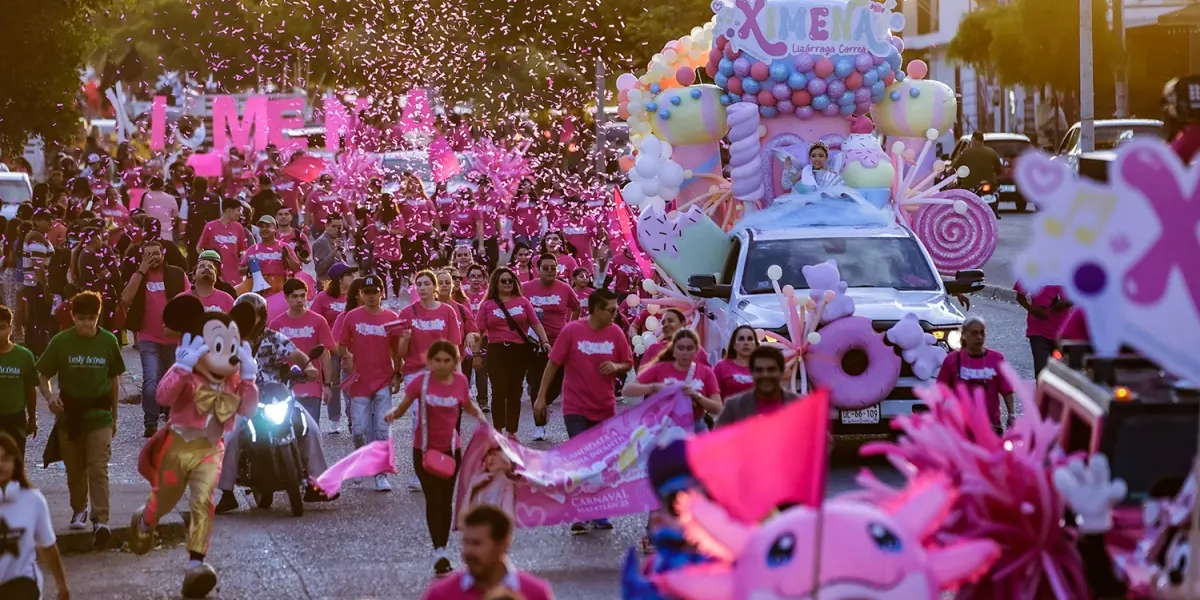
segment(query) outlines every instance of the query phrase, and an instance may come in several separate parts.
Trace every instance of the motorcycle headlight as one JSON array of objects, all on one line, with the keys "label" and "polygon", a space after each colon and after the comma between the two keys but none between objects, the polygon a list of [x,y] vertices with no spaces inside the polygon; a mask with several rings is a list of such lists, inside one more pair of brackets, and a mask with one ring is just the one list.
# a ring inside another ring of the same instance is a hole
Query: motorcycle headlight
[{"label": "motorcycle headlight", "polygon": [[285,401],[267,405],[263,407],[264,416],[271,422],[276,425],[282,424],[287,418],[289,411],[289,403]]}]

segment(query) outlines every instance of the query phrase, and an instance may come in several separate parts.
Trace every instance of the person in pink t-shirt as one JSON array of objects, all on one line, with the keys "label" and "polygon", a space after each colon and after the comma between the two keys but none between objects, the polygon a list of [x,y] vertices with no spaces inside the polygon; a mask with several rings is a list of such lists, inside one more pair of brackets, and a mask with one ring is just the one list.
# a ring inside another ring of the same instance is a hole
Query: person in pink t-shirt
[{"label": "person in pink t-shirt", "polygon": [[511,230],[513,241],[518,244],[522,243],[529,247],[542,237],[545,227],[542,211],[541,202],[534,189],[536,183],[531,179],[526,179],[521,182],[510,216],[512,220],[512,226]]},{"label": "person in pink t-shirt", "polygon": [[385,274],[390,281],[392,298],[399,298],[407,280],[407,267],[403,254],[403,246],[406,229],[403,219],[398,216],[391,220],[374,240],[374,250],[373,254],[378,264],[379,272]]},{"label": "person in pink t-shirt", "polygon": [[759,345],[758,337],[754,329],[748,325],[741,325],[733,331],[723,359],[714,368],[723,401],[753,388],[753,380],[749,365],[749,359],[751,354]]},{"label": "person in pink t-shirt", "polygon": [[[485,343],[489,377],[492,391],[493,424],[498,431],[506,431],[510,437],[516,437],[520,419],[522,388],[532,354],[539,351],[549,352],[551,346],[544,328],[528,298],[524,297],[516,274],[508,267],[499,267],[492,273],[486,299],[481,304],[476,317],[476,324]],[[483,355],[472,360],[475,367],[483,367]]]},{"label": "person in pink t-shirt", "polygon": [[707,427],[703,419],[705,414],[718,414],[723,406],[721,393],[714,370],[696,361],[700,347],[699,338],[695,332],[682,328],[673,337],[670,345],[656,359],[653,365],[639,373],[634,381],[627,384],[622,392],[624,396],[649,396],[678,383],[684,383],[685,392],[693,402],[693,414],[696,432],[706,431]]},{"label": "person in pink t-shirt", "polygon": [[[413,467],[425,497],[427,526],[434,546],[436,575],[444,575],[452,570],[446,550],[453,519],[453,503],[457,475],[461,461],[461,437],[458,430],[461,410],[472,416],[484,427],[488,427],[480,408],[471,402],[468,382],[465,376],[457,372],[459,357],[457,344],[446,340],[437,340],[430,345],[422,362],[430,367],[405,385],[404,397],[400,404],[385,417],[388,423],[392,423],[414,407],[419,416],[413,431]],[[426,468],[426,455],[433,451],[452,458],[455,466],[452,476],[444,478]]]},{"label": "person in pink t-shirt", "polygon": [[406,227],[402,253],[408,275],[414,273],[429,264],[435,252],[437,243],[437,209],[434,201],[427,196],[420,179],[410,173],[406,173],[398,207]]},{"label": "person in pink t-shirt", "polygon": [[440,302],[437,295],[437,277],[432,271],[424,270],[417,274],[414,278],[418,301],[401,309],[398,317],[400,321],[399,332],[401,336],[398,352],[402,362],[401,372],[404,378],[404,386],[409,383],[426,368],[425,357],[433,343],[439,340],[446,340],[458,347],[463,343],[463,328],[460,322],[460,316],[453,306]]},{"label": "person in pink t-shirt", "polygon": [[[578,319],[581,311],[580,301],[571,287],[556,277],[557,269],[557,258],[551,254],[543,254],[537,260],[539,279],[522,284],[522,292],[534,308],[545,329],[549,342],[553,345],[559,334],[568,322]],[[526,379],[529,390],[537,390],[541,389],[541,378],[544,373],[548,355],[536,352],[530,359]],[[557,379],[550,384],[547,401],[552,404],[561,394],[563,373],[560,369]],[[545,422],[539,420],[535,414],[535,427],[534,440],[545,440]]]},{"label": "person in pink t-shirt", "polygon": [[[597,221],[589,212],[589,208],[579,196],[572,196],[568,198],[569,216],[567,222],[563,224],[561,230],[564,240],[574,249],[573,256],[576,260],[578,266],[593,271],[595,267],[593,252],[594,241],[598,239]],[[569,277],[574,268],[565,273]]]},{"label": "person in pink t-shirt", "polygon": [[636,292],[642,278],[641,270],[629,247],[623,247],[621,252],[615,255],[608,265],[608,271],[602,287],[608,287],[617,292],[620,297]]},{"label": "person in pink t-shirt", "polygon": [[321,175],[318,181],[318,185],[307,194],[305,205],[305,221],[314,240],[323,234],[326,220],[331,215],[347,212],[347,206],[344,200],[334,192],[332,186],[334,179],[332,175],[327,173]]},{"label": "person in pink t-shirt", "polygon": [[[659,313],[658,318],[661,324],[656,341],[646,348],[639,368],[648,368],[669,345],[669,341],[673,339],[675,334],[686,326],[686,318],[682,312],[674,308],[668,308]],[[702,347],[697,357],[697,361],[706,366],[711,366],[706,352]]]},{"label": "person in pink t-shirt", "polygon": [[[336,338],[344,370],[353,374],[346,390],[351,397],[350,404],[353,440],[357,448],[373,441],[389,440],[389,429],[384,417],[391,408],[391,395],[401,390],[400,360],[388,329],[398,318],[395,312],[382,308],[383,282],[376,274],[363,278],[359,294],[360,306],[345,314]],[[391,486],[384,474],[376,475],[376,490],[390,492]]]},{"label": "person in pink t-shirt", "polygon": [[469,188],[462,188],[455,193],[454,198],[455,202],[454,208],[449,215],[448,235],[453,246],[466,245],[474,250],[481,261],[484,256],[484,233],[483,216],[479,208],[474,205],[474,198]]},{"label": "person in pink t-shirt", "polygon": [[307,286],[302,280],[292,278],[284,283],[282,292],[286,298],[288,306],[287,312],[271,321],[269,327],[285,336],[302,352],[310,356],[315,347],[319,345],[327,349],[320,357],[320,367],[317,380],[297,383],[293,385],[293,393],[300,403],[309,413],[316,424],[320,424],[321,403],[327,402],[332,385],[330,376],[332,368],[330,356],[336,345],[328,323],[325,318],[307,307]]},{"label": "person in pink t-shirt", "polygon": [[259,231],[262,241],[249,247],[240,262],[240,269],[243,275],[248,276],[250,272],[250,261],[256,261],[263,276],[271,286],[271,293],[279,291],[284,280],[303,268],[293,248],[277,239],[276,219],[269,215],[264,215],[258,220]]},{"label": "person in pink t-shirt", "polygon": [[199,251],[210,250],[216,251],[221,256],[221,280],[235,285],[243,280],[239,267],[243,255],[248,248],[245,230],[239,221],[242,208],[238,202],[229,202],[224,205],[220,219],[207,223],[204,227],[197,245]]},{"label": "person in pink t-shirt", "polygon": [[295,219],[295,214],[293,210],[285,206],[278,209],[275,214],[276,226],[276,238],[281,242],[289,246],[295,253],[301,263],[305,263],[310,260],[312,254],[310,241],[307,235],[297,227],[292,227]]},{"label": "person in pink t-shirt", "polygon": [[1069,311],[1068,315],[1056,336],[1056,341],[1061,344],[1064,341],[1081,341],[1086,342],[1090,340],[1090,332],[1084,312],[1076,306]]},{"label": "person in pink t-shirt", "polygon": [[523,283],[534,280],[538,278],[538,273],[536,268],[533,264],[533,254],[531,249],[523,242],[518,242],[514,246],[510,260],[509,266],[517,274],[519,281]]},{"label": "person in pink t-shirt", "polygon": [[579,265],[575,258],[570,255],[567,250],[563,234],[558,231],[552,231],[545,234],[542,239],[539,254],[552,254],[558,258],[558,270],[556,274],[557,278],[567,281],[575,270]]},{"label": "person in pink t-shirt", "polygon": [[501,509],[489,504],[472,508],[462,519],[462,560],[467,570],[433,580],[422,595],[420,600],[488,600],[494,598],[521,598],[525,600],[554,600],[553,591],[547,582],[533,575],[516,569],[506,556],[512,543],[513,520]]},{"label": "person in pink t-shirt", "polygon": [[195,280],[193,289],[185,293],[196,297],[200,300],[206,311],[228,313],[234,307],[234,298],[226,292],[215,288],[217,281],[217,267],[209,260],[199,260],[194,272]]},{"label": "person in pink t-shirt", "polygon": [[1045,366],[1054,348],[1057,334],[1067,316],[1071,303],[1066,300],[1065,291],[1059,286],[1045,286],[1035,294],[1029,294],[1019,282],[1014,287],[1017,302],[1028,312],[1026,328],[1026,333],[1033,358],[1035,379]]},{"label": "person in pink t-shirt", "polygon": [[972,316],[967,318],[962,327],[962,348],[949,354],[943,362],[937,377],[938,381],[947,385],[954,386],[961,381],[973,390],[980,389],[991,420],[997,432],[1002,431],[1001,423],[1000,400],[1003,399],[1007,410],[1007,427],[1011,427],[1015,419],[1015,412],[1012,383],[1008,381],[1001,372],[1001,366],[1006,362],[1004,356],[999,352],[986,347],[986,325],[982,318]]},{"label": "person in pink t-shirt", "polygon": [[572,273],[571,282],[571,287],[581,305],[581,310],[580,317],[583,318],[588,316],[586,308],[587,299],[596,289],[591,287],[592,279],[591,275],[586,269],[578,268]]}]

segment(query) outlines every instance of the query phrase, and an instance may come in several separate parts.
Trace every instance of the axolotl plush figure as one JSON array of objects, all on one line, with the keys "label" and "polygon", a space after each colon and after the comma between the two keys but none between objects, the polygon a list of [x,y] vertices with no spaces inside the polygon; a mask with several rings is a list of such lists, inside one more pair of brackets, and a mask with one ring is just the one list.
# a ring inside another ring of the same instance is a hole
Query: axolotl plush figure
[{"label": "axolotl plush figure", "polygon": [[685,567],[650,576],[663,595],[684,600],[806,600],[813,597],[903,600],[936,600],[942,592],[981,576],[1001,552],[998,546],[989,540],[964,541],[933,549],[923,543],[937,528],[958,495],[943,476],[929,476],[914,480],[894,504],[883,507],[847,499],[831,499],[818,509],[805,506],[794,506],[760,524],[745,524],[731,519],[723,509],[692,490],[678,495],[677,506],[686,534],[704,553],[717,559],[715,563]]}]

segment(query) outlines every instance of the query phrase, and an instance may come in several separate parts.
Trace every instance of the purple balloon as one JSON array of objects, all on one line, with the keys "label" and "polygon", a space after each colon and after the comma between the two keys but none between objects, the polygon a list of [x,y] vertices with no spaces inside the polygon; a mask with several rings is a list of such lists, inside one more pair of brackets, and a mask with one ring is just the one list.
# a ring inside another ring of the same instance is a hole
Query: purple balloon
[{"label": "purple balloon", "polygon": [[827,94],[832,97],[840,97],[846,90],[844,83],[840,80],[835,80],[827,84]]},{"label": "purple balloon", "polygon": [[773,85],[771,89],[774,96],[779,100],[791,98],[792,89],[785,83],[780,82]]},{"label": "purple balloon", "polygon": [[871,98],[871,89],[866,87],[861,87],[854,91],[856,103],[861,104],[865,103],[869,103]]},{"label": "purple balloon", "polygon": [[870,70],[873,66],[872,57],[869,53],[861,53],[856,56],[855,63],[856,68],[860,73],[864,73]]},{"label": "purple balloon", "polygon": [[735,76],[744,77],[749,74],[750,68],[750,61],[744,56],[736,59],[733,64]]},{"label": "purple balloon", "polygon": [[806,120],[810,119],[814,116],[814,112],[811,106],[804,106],[795,109],[796,116],[802,120]]},{"label": "purple balloon", "polygon": [[812,55],[808,53],[803,53],[796,56],[793,63],[796,69],[801,72],[810,72],[813,68],[815,64],[815,61]]},{"label": "purple balloon", "polygon": [[809,92],[815,96],[821,95],[826,92],[828,85],[823,79],[815,78],[808,82],[807,88]]},{"label": "purple balloon", "polygon": [[905,48],[905,44],[902,38],[893,36],[891,39],[891,44],[896,48],[898,52],[903,53]]},{"label": "purple balloon", "polygon": [[832,103],[823,111],[823,115],[832,117],[840,115],[841,108],[838,104]]},{"label": "purple balloon", "polygon": [[795,110],[795,106],[793,104],[790,100],[780,100],[776,105],[777,110],[782,114],[785,113],[791,113]]},{"label": "purple balloon", "polygon": [[872,57],[872,61],[873,65],[878,65],[883,63],[886,61],[886,57],[876,56],[878,55],[873,55]]},{"label": "purple balloon", "polygon": [[871,107],[871,103],[869,101],[865,103],[859,103],[854,106],[856,106],[855,115],[864,115],[869,112]]},{"label": "purple balloon", "polygon": [[757,94],[742,94],[741,98],[743,102],[747,102],[757,104]]}]

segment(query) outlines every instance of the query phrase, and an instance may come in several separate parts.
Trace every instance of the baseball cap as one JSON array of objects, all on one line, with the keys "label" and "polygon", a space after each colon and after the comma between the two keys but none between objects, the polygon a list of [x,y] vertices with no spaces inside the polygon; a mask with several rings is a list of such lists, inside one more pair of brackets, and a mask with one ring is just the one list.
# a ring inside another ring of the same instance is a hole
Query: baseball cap
[{"label": "baseball cap", "polygon": [[330,266],[327,272],[329,279],[338,279],[348,273],[355,272],[358,268],[339,262]]},{"label": "baseball cap", "polygon": [[258,219],[257,223],[263,223],[265,222],[275,226],[277,224],[276,220],[273,216],[269,215],[263,215]]},{"label": "baseball cap", "polygon": [[363,291],[370,290],[381,291],[383,288],[383,283],[380,277],[372,274],[365,277],[363,283]]},{"label": "baseball cap", "polygon": [[214,262],[219,265],[222,261],[221,257],[219,253],[213,250],[205,250],[198,255],[198,260],[205,260]]}]

